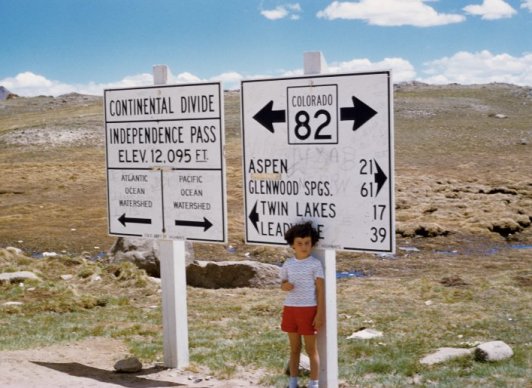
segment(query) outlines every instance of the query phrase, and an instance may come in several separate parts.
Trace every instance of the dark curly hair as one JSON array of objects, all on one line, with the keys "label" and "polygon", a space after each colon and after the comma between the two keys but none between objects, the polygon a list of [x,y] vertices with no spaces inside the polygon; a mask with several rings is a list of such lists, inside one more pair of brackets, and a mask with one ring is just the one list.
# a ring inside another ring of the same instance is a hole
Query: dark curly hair
[{"label": "dark curly hair", "polygon": [[311,222],[306,222],[304,223],[296,224],[289,228],[285,233],[284,238],[291,247],[293,245],[295,238],[311,237],[312,244],[313,246],[318,242],[319,238],[319,234],[317,230],[313,227]]}]

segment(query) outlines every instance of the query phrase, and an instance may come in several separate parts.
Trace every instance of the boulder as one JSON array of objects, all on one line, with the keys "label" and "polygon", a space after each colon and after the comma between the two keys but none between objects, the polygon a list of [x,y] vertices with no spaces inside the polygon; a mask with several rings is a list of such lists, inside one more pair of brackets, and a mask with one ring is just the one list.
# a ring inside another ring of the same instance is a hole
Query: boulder
[{"label": "boulder", "polygon": [[[117,262],[128,261],[133,263],[138,267],[145,270],[148,275],[154,277],[160,277],[160,273],[159,250],[158,241],[153,239],[119,237],[111,248],[109,254],[111,257],[111,262]],[[194,257],[192,242],[186,242],[186,257],[185,259],[187,264],[191,263]]]},{"label": "boulder", "polygon": [[444,362],[453,359],[472,355],[473,349],[457,348],[443,347],[438,349],[435,353],[430,354],[421,359],[420,362],[422,364],[431,365]]},{"label": "boulder", "polygon": [[273,265],[247,260],[243,261],[225,261],[221,262],[207,261],[195,261],[191,264],[187,266],[186,276],[188,285],[195,287],[209,288],[210,289],[247,287],[262,288],[280,284],[280,267]]},{"label": "boulder", "polygon": [[114,368],[117,372],[122,373],[136,373],[141,371],[142,369],[142,363],[135,357],[131,357],[124,359],[120,360],[115,363]]},{"label": "boulder", "polygon": [[383,336],[383,333],[379,331],[373,329],[367,328],[362,328],[352,334],[345,339],[369,339],[378,338]]},{"label": "boulder", "polygon": [[21,271],[17,272],[14,272],[0,273],[0,283],[4,282],[11,283],[22,282],[26,280],[41,280],[39,277],[32,272],[28,271]]},{"label": "boulder", "polygon": [[[309,357],[305,354],[301,353],[300,355],[299,370],[299,376],[306,376],[310,375],[310,361]],[[289,361],[288,359],[285,365],[285,373],[288,377],[290,374],[290,370]]]},{"label": "boulder", "polygon": [[6,247],[5,250],[13,254],[18,256],[22,256],[24,254],[22,250],[20,248],[12,247]]},{"label": "boulder", "polygon": [[502,341],[491,341],[478,345],[474,350],[475,359],[478,361],[498,361],[510,358],[513,356],[513,351],[511,347]]}]

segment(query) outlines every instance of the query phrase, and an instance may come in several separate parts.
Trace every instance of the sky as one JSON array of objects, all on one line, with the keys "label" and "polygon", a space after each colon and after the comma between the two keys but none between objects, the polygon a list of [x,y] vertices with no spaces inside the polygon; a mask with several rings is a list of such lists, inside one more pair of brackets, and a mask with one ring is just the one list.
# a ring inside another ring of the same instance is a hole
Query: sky
[{"label": "sky", "polygon": [[165,64],[170,68],[168,83],[223,81],[225,89],[238,89],[242,79],[296,76],[303,74],[303,57],[305,52],[322,52],[330,73],[351,73],[391,69],[394,83],[416,81],[434,84],[477,84],[500,82],[532,87],[532,0],[368,0],[346,1],[315,0],[6,0],[0,0],[0,85],[21,96],[58,95],[74,92],[101,96],[104,89],[153,85],[152,70],[154,65]]}]

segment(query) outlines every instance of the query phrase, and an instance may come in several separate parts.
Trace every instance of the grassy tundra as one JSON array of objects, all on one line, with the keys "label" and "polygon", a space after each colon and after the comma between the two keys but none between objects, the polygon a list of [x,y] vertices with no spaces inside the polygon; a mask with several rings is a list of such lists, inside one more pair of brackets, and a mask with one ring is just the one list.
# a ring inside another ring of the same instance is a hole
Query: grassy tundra
[{"label": "grassy tundra", "polygon": [[[393,257],[368,254],[338,253],[338,270],[360,270],[367,276],[338,280],[338,333],[340,380],[348,387],[401,386],[411,384],[445,386],[501,386],[522,387],[531,384],[532,198],[532,90],[503,84],[471,86],[441,86],[403,85],[395,90],[395,118],[397,254]],[[56,98],[47,97],[21,98],[0,102],[0,247],[21,247],[23,255],[0,248],[0,273],[27,270],[35,272],[42,280],[0,285],[0,351],[29,348],[97,336],[122,340],[132,353],[146,363],[162,360],[161,315],[159,286],[130,264],[109,264],[94,258],[110,247],[114,239],[106,235],[106,192],[103,138],[103,110],[101,98],[69,95]],[[288,343],[278,328],[282,296],[280,290],[232,289],[211,290],[188,288],[191,368],[208,367],[213,375],[227,380],[246,370],[256,371],[256,385],[282,386]],[[236,92],[225,93],[227,179],[229,219],[229,243],[237,249],[231,254],[222,245],[194,244],[195,258],[218,260],[243,259],[248,252],[255,260],[279,264],[286,250],[244,245],[239,98]],[[491,340],[503,340],[515,350],[512,359],[496,363],[479,363],[468,357],[432,366],[423,366],[418,360],[440,347],[468,347]],[[345,338],[363,326],[383,331],[384,336],[370,341]],[[31,254],[54,250],[59,256],[36,259]],[[23,305],[3,305],[16,300]]]}]

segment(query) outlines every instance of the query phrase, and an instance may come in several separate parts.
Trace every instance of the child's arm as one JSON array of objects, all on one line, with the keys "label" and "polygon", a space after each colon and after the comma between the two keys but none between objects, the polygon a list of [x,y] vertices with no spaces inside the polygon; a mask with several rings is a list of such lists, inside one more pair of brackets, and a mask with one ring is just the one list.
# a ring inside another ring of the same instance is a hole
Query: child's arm
[{"label": "child's arm", "polygon": [[292,283],[288,282],[288,280],[283,280],[281,283],[281,289],[284,291],[289,291],[293,290],[294,286]]},{"label": "child's arm", "polygon": [[281,280],[281,290],[286,291],[291,291],[294,287],[294,285],[288,281],[288,271],[286,267],[286,261],[281,268],[280,276]]},{"label": "child's arm", "polygon": [[325,294],[324,290],[325,286],[324,278],[318,277],[315,282],[316,283],[317,303],[317,312],[313,322],[313,325],[316,330],[320,329],[325,323]]}]

